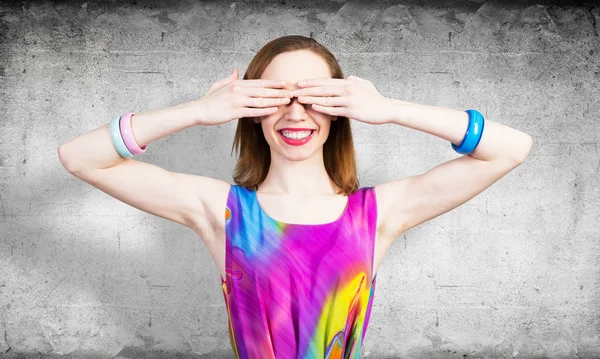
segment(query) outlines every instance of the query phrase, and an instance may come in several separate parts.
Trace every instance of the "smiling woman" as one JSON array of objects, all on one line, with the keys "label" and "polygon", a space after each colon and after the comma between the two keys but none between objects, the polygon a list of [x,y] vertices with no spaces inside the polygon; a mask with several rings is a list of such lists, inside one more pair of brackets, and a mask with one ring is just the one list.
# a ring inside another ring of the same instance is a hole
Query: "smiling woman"
[{"label": "smiling woman", "polygon": [[[293,166],[297,171],[301,165],[307,178],[317,178],[321,181],[333,183],[335,193],[348,195],[359,189],[359,184],[351,128],[349,119],[342,116],[331,116],[318,111],[309,104],[302,103],[301,98],[294,92],[289,102],[279,106],[276,112],[262,116],[242,118],[238,121],[232,149],[238,151],[238,159],[233,178],[236,183],[260,192],[259,185],[264,184],[260,189],[266,190],[270,185],[269,173],[273,176],[280,176],[276,171],[280,168],[283,173],[290,173],[288,166]],[[286,80],[286,89],[295,90],[302,88],[296,83],[300,80],[322,78],[343,79],[344,75],[337,61],[331,52],[312,38],[291,35],[274,39],[261,48],[249,64],[244,76],[245,80],[261,79],[274,80]],[[294,140],[300,137],[297,133],[287,137],[278,131],[314,130],[306,140]]]},{"label": "smiling woman", "polygon": [[[465,203],[523,162],[528,155],[532,142],[530,135],[486,119],[476,110],[460,110],[415,104],[382,96],[370,81],[354,76],[345,77],[332,53],[312,38],[290,35],[272,40],[257,52],[241,81],[235,68],[227,78],[215,82],[203,98],[166,109],[115,116],[110,123],[64,144],[59,149],[60,162],[74,175],[110,195],[143,211],[186,225],[200,235],[217,266],[227,311],[230,342],[236,358],[358,358],[367,330],[374,298],[378,268],[394,240],[403,232]],[[397,124],[438,136],[450,142],[456,152],[465,155],[437,166],[423,174],[383,183],[373,187],[359,187],[350,120],[376,125]],[[133,160],[132,156],[145,152],[149,143],[190,126],[221,124],[238,119],[232,148],[238,155],[232,184],[208,177],[169,172],[152,164]]]},{"label": "smiling woman", "polygon": [[309,79],[344,79],[335,57],[314,39],[298,36],[285,36],[269,42],[256,55],[248,67],[244,79],[284,80],[292,94],[290,101],[279,106],[277,111],[261,116],[243,118],[238,121],[233,147],[240,150],[234,178],[236,184],[231,187],[226,201],[225,246],[226,278],[221,280],[229,318],[229,330],[232,347],[238,358],[333,358],[358,357],[368,324],[375,286],[373,266],[377,218],[374,188],[359,188],[349,118],[326,114],[303,102],[298,81]]}]

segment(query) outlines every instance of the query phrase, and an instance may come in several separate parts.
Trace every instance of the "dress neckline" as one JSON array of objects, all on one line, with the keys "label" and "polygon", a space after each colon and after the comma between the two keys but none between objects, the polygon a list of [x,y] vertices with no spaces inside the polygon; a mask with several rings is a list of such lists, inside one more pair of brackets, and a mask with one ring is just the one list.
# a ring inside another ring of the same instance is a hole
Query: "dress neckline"
[{"label": "dress neckline", "polygon": [[279,224],[287,226],[306,227],[319,227],[333,225],[341,221],[346,215],[350,206],[350,202],[351,196],[355,194],[356,192],[346,196],[346,204],[344,209],[342,213],[338,217],[338,218],[331,222],[318,224],[289,223],[280,221],[272,217],[268,214],[266,212],[262,207],[258,199],[257,192],[254,190],[250,190],[252,193],[253,199],[260,212],[267,218],[272,221]]}]

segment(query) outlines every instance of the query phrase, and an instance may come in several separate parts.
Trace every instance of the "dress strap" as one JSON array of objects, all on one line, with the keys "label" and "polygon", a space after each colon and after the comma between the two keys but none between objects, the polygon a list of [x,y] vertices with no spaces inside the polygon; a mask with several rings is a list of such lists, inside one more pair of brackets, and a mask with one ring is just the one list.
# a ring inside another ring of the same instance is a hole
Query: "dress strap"
[{"label": "dress strap", "polygon": [[376,273],[374,277],[374,260],[375,250],[378,213],[377,206],[377,202],[374,185],[367,187],[363,187],[361,196],[360,196],[363,222],[366,227],[366,231],[368,234],[368,246],[371,253],[371,272],[372,280],[375,280]]},{"label": "dress strap", "polygon": [[238,211],[239,205],[239,200],[238,200],[236,184],[230,184],[230,186],[226,202],[225,213],[225,267],[226,281],[223,281],[223,278],[220,278],[221,285],[226,285],[227,291],[229,294],[231,291],[231,286],[227,284],[231,283],[231,253],[232,245],[230,236],[231,230],[235,227],[235,223],[239,223],[237,219],[239,215]]}]

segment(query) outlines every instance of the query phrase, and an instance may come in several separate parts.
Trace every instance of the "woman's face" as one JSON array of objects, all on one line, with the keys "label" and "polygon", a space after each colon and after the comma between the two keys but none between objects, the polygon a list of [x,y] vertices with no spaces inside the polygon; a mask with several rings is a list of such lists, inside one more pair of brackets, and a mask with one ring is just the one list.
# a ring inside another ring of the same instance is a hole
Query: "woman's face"
[{"label": "woman's face", "polygon": [[[321,149],[329,134],[330,124],[336,117],[312,109],[311,105],[298,102],[298,98],[293,96],[287,104],[278,106],[278,111],[255,119],[256,124],[260,121],[264,135],[273,155],[275,151],[285,158],[295,161],[307,159],[313,155],[316,151]],[[262,75],[261,79],[286,80],[286,88],[290,90],[299,88],[296,83],[301,79],[320,78],[332,78],[328,66],[320,56],[308,50],[298,50],[292,52],[288,52],[277,55],[266,68]],[[314,130],[308,138],[300,139],[304,134],[298,131],[286,132],[287,136],[292,136],[297,138],[289,140],[285,138],[281,130],[287,128],[296,129],[300,128]]]}]

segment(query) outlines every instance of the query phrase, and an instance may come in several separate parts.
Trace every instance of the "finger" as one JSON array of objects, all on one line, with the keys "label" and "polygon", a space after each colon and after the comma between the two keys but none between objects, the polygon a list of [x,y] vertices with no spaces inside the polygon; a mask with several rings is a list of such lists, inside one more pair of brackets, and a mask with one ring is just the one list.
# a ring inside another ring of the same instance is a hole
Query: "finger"
[{"label": "finger", "polygon": [[245,107],[240,109],[237,112],[236,117],[256,117],[265,116],[273,113],[277,111],[278,107],[259,108],[255,108]]},{"label": "finger", "polygon": [[347,80],[346,79],[328,78],[316,78],[314,79],[305,79],[298,81],[298,86],[301,87],[324,86],[322,85],[335,85],[339,86],[344,84]]},{"label": "finger", "polygon": [[334,86],[330,85],[310,87],[295,90],[296,95],[301,96],[344,96],[344,87],[338,85]]},{"label": "finger", "polygon": [[206,97],[207,96],[226,85],[228,83],[236,79],[237,79],[237,75],[236,70],[238,70],[234,68],[230,74],[230,75],[223,79],[219,80],[215,82],[209,87],[209,91],[206,93]]},{"label": "finger", "polygon": [[240,80],[236,85],[247,87],[266,87],[270,88],[273,87],[278,88],[286,86],[285,82],[282,83],[283,80],[277,80],[257,79],[253,79],[249,80]]},{"label": "finger", "polygon": [[307,96],[302,96],[298,97],[298,102],[309,104],[315,104],[325,106],[341,106],[345,107],[349,104],[347,98],[343,97],[329,97]]},{"label": "finger", "polygon": [[256,97],[267,97],[280,98],[282,97],[289,98],[293,96],[292,92],[290,90],[284,89],[260,88],[256,87],[246,87],[239,90],[249,96]]},{"label": "finger", "polygon": [[357,76],[351,75],[347,78],[350,79],[355,80],[365,83],[369,83],[370,81],[359,77]]},{"label": "finger", "polygon": [[216,81],[213,85],[218,88],[225,84],[232,81],[233,80],[237,79],[237,74],[236,70],[238,70],[234,68],[230,74],[226,78]]},{"label": "finger", "polygon": [[234,68],[231,73],[225,80],[229,80],[236,79],[238,78],[239,74],[236,68]]},{"label": "finger", "polygon": [[334,116],[347,116],[345,115],[347,108],[345,107],[337,107],[323,106],[316,104],[311,104],[312,108],[320,112]]},{"label": "finger", "polygon": [[270,106],[268,107],[284,105],[288,103],[292,100],[288,97],[282,98],[275,98],[253,97],[246,97],[243,101],[243,105],[246,107],[263,107]]}]

